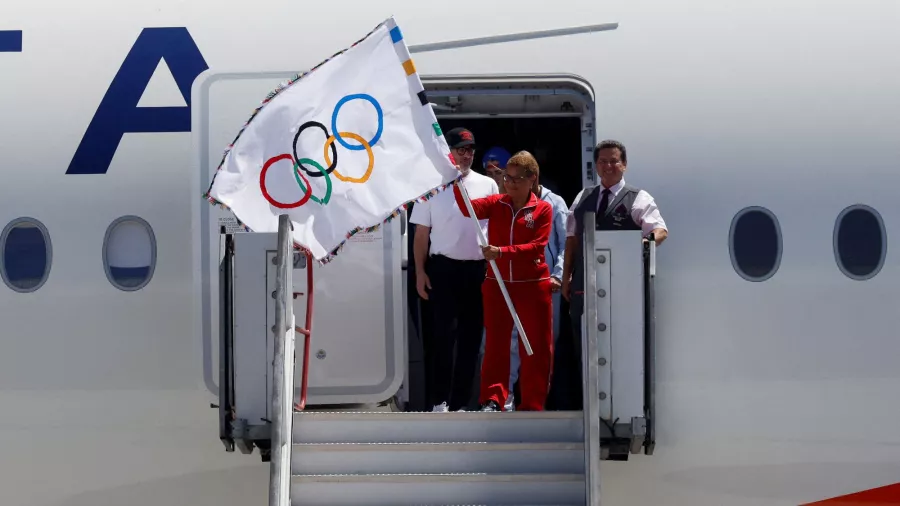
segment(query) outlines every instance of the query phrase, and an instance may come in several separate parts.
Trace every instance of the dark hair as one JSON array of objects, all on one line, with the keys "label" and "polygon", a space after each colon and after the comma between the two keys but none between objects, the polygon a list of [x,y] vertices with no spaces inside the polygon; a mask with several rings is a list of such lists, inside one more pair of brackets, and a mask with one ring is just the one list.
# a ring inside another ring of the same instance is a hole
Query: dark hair
[{"label": "dark hair", "polygon": [[621,152],[622,163],[627,165],[627,154],[625,146],[621,142],[614,140],[604,140],[597,144],[593,151],[593,159],[595,164],[600,151],[604,149],[616,148]]}]

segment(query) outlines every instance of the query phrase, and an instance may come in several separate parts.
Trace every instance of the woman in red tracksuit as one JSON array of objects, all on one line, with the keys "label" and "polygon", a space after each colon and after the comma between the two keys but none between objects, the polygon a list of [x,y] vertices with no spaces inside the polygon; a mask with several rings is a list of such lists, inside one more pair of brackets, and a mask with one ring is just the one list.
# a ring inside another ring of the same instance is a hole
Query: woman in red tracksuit
[{"label": "woman in red tracksuit", "polygon": [[[488,246],[482,247],[485,260],[495,260],[512,302],[533,350],[533,356],[521,353],[520,385],[522,397],[519,411],[543,411],[549,388],[553,361],[552,310],[550,274],[544,255],[552,224],[552,206],[534,194],[539,174],[538,163],[530,153],[521,151],[508,160],[503,180],[506,192],[471,201],[477,219],[488,219]],[[498,411],[506,404],[510,371],[510,340],[514,322],[506,304],[492,268],[488,268],[482,288],[486,334],[485,350],[481,375],[480,400],[483,411]],[[458,207],[465,216],[469,214],[459,187],[453,186]]]}]

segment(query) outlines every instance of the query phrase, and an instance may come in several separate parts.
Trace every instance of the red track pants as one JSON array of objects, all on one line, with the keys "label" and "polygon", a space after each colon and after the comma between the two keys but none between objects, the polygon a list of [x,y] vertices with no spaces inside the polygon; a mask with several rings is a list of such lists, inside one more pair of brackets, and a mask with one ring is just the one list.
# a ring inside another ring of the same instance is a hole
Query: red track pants
[{"label": "red track pants", "polygon": [[[549,279],[544,281],[511,283],[504,283],[533,350],[533,355],[528,356],[520,342],[519,351],[521,362],[519,379],[521,398],[520,411],[542,411],[549,391],[553,361],[552,310],[552,300]],[[502,407],[506,404],[510,371],[510,341],[514,323],[496,279],[486,279],[482,286],[485,326],[486,330],[485,347],[481,374],[480,401],[483,405],[492,400]]]}]

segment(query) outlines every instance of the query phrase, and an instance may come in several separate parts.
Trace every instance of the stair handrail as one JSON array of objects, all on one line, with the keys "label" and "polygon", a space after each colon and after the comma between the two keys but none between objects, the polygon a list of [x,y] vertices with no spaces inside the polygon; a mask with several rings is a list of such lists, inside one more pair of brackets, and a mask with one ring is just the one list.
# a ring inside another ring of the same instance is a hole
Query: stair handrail
[{"label": "stair handrail", "polygon": [[269,496],[269,506],[290,506],[293,397],[295,324],[293,310],[293,287],[292,276],[293,270],[292,225],[288,215],[283,214],[279,216],[276,260],[277,264],[273,372],[273,393],[271,401],[272,421]]},{"label": "stair handrail", "polygon": [[601,441],[600,432],[599,377],[598,314],[596,290],[595,224],[596,216],[594,212],[586,212],[584,222],[584,239],[582,244],[584,265],[584,284],[582,330],[581,334],[583,393],[583,414],[586,504],[592,506],[600,506],[600,447]]},{"label": "stair handrail", "polygon": [[[313,258],[311,252],[306,248],[303,252],[304,256],[304,266],[307,276],[306,303],[306,310],[305,327],[294,326],[295,333],[304,336],[303,358],[301,374],[301,380],[300,397],[299,402],[295,403],[293,407],[294,411],[303,411],[306,407],[308,395],[308,383],[310,356],[312,324],[312,320],[314,305],[314,299]],[[293,297],[295,298],[304,293],[294,292]],[[294,259],[296,269],[299,256]]]}]

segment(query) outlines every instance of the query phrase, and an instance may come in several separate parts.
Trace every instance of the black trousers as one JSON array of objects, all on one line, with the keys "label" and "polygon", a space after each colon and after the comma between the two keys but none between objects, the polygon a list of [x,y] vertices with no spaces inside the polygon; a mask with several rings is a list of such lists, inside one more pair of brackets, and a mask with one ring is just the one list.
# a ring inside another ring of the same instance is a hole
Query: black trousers
[{"label": "black trousers", "polygon": [[450,410],[457,410],[467,405],[471,395],[483,330],[482,284],[485,278],[486,261],[455,260],[441,255],[433,255],[428,260],[426,268],[430,281],[429,304],[432,310],[432,328],[434,341],[431,347],[432,406],[447,402]]},{"label": "black trousers", "polygon": [[570,303],[563,297],[560,304],[560,314],[559,337],[553,336],[557,343],[554,352],[554,360],[552,380],[545,410],[551,411],[568,410],[580,410],[580,389],[578,385],[581,377],[581,363],[576,357],[574,342],[572,319],[570,315]]},{"label": "black trousers", "polygon": [[573,352],[573,361],[571,364],[571,375],[573,379],[570,392],[565,401],[568,410],[579,410],[583,409],[583,392],[584,382],[582,372],[582,337],[581,320],[583,313],[583,295],[578,295],[572,294],[573,308],[570,309],[570,320],[572,327],[572,334],[573,338],[571,341]]}]

